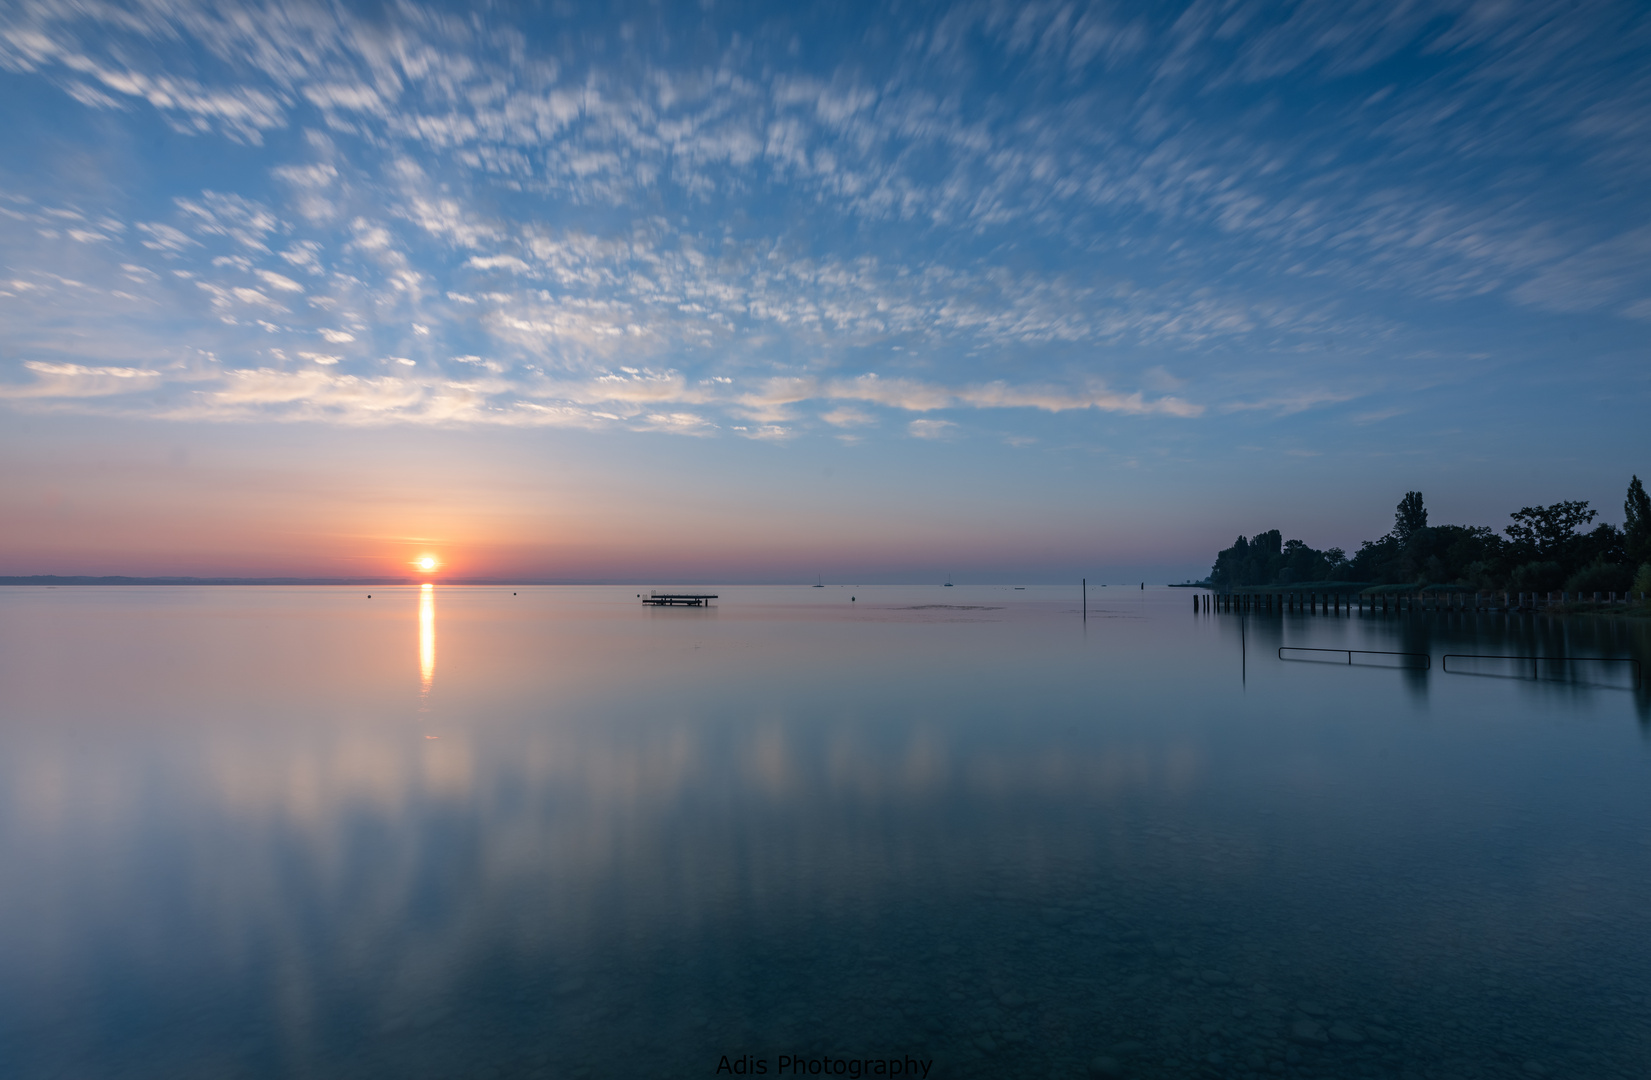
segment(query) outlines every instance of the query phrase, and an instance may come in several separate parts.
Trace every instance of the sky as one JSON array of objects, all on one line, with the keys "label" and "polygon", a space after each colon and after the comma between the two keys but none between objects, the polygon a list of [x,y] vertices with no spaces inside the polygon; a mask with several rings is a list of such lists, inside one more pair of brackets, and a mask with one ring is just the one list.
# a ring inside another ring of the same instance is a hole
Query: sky
[{"label": "sky", "polygon": [[1651,475],[1651,8],[1628,2],[1001,4],[258,4],[0,0],[0,573],[395,576],[429,553],[450,578],[781,581],[1037,581],[1199,578],[1234,536],[1276,527],[1321,548],[1385,533],[1404,491],[1422,489],[1435,521],[1502,526],[1519,506],[1586,498],[1616,523],[1629,474]]}]

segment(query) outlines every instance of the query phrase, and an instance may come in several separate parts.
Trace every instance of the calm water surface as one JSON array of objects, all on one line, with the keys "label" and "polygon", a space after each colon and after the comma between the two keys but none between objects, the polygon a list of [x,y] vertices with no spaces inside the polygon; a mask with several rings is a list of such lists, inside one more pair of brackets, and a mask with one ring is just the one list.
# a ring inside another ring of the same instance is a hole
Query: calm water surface
[{"label": "calm water surface", "polygon": [[[1651,698],[1622,665],[1440,669],[1445,652],[1651,657],[1651,621],[1490,615],[1194,615],[1188,590],[1092,589],[1087,623],[1072,588],[725,588],[711,610],[640,610],[634,588],[436,588],[427,589],[123,588],[0,589],[0,1075],[8,1077],[714,1077],[720,1062],[843,1059],[930,1059],[935,1077],[1649,1077],[1651,1070]],[[1432,669],[1284,661],[1280,644],[1428,653]]]}]

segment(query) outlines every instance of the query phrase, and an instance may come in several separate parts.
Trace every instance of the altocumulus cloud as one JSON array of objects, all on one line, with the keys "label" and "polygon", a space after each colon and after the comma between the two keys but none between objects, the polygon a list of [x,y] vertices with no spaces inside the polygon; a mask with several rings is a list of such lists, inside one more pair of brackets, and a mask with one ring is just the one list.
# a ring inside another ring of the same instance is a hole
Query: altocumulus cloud
[{"label": "altocumulus cloud", "polygon": [[[0,10],[0,66],[48,96],[54,139],[99,151],[115,179],[176,174],[147,167],[154,127],[239,149],[199,183],[110,197],[62,195],[46,173],[14,168],[1,195],[0,395],[10,407],[236,421],[535,425],[769,439],[822,435],[964,437],[963,413],[993,410],[1021,446],[1046,426],[1096,416],[1146,429],[1206,418],[1249,424],[1408,392],[1446,362],[1486,364],[1449,337],[1460,304],[1499,303],[1507,355],[1517,355],[1533,321],[1575,311],[1634,320],[1651,314],[1646,211],[1631,195],[1651,161],[1640,118],[1651,112],[1647,13],[1634,5],[1252,4],[1240,30],[1209,6],[1022,5],[1011,16],[989,3],[864,13],[793,48],[811,13],[762,19],[674,6],[554,16],[551,30],[401,3],[369,21],[345,7],[189,2],[116,7],[38,0]],[[35,159],[20,125],[0,140],[13,162]],[[135,136],[109,150],[106,124]]]}]

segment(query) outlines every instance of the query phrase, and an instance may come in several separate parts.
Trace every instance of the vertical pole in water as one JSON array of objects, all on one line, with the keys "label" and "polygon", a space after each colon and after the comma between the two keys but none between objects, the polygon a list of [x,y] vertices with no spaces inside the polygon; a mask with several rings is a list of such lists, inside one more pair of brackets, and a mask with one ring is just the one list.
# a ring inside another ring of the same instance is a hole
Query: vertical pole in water
[{"label": "vertical pole in water", "polygon": [[1087,578],[1082,579],[1082,600],[1083,620],[1087,622]]}]

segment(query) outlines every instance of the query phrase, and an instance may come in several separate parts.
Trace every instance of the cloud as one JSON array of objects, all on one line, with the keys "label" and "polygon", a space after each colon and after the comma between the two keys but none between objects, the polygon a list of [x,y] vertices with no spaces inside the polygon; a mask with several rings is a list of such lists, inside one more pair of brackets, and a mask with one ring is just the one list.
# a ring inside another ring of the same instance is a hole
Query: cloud
[{"label": "cloud", "polygon": [[850,407],[842,407],[821,414],[821,419],[827,423],[837,427],[846,428],[871,425],[877,422],[875,417],[865,411]]},{"label": "cloud", "polygon": [[98,398],[130,394],[154,388],[159,385],[163,373],[151,369],[111,366],[86,366],[81,364],[25,361],[22,366],[37,377],[32,382],[21,384],[0,384],[0,397],[17,399],[28,398]]},{"label": "cloud", "polygon": [[530,269],[529,265],[518,257],[510,255],[496,255],[492,256],[475,256],[466,261],[465,265],[470,268],[479,270],[500,269],[506,269],[519,273],[525,272]]},{"label": "cloud", "polygon": [[1228,402],[1219,407],[1221,412],[1228,413],[1255,411],[1265,411],[1280,416],[1291,415],[1324,405],[1338,404],[1359,397],[1357,393],[1320,388],[1296,391],[1260,399]]},{"label": "cloud", "polygon": [[934,419],[919,419],[911,421],[908,425],[908,432],[915,437],[925,439],[940,439],[949,437],[957,430],[957,425],[950,421]]},{"label": "cloud", "polygon": [[282,223],[262,204],[238,195],[204,191],[199,199],[177,198],[175,202],[198,234],[223,236],[234,240],[243,247],[260,252],[269,251],[264,242],[266,236],[282,227]]},{"label": "cloud", "polygon": [[1647,268],[1651,263],[1651,225],[1590,246],[1549,266],[1513,291],[1513,297],[1521,302],[1552,311],[1571,313],[1585,312],[1620,303],[1625,297],[1637,298],[1636,291],[1651,289],[1647,279]]},{"label": "cloud", "polygon": [[1398,407],[1382,408],[1354,414],[1349,418],[1351,422],[1363,425],[1376,423],[1405,414],[1408,410]]},{"label": "cloud", "polygon": [[709,435],[716,429],[716,425],[709,420],[696,414],[681,412],[662,413],[654,412],[644,414],[638,418],[634,426],[639,430],[648,430],[691,435]]},{"label": "cloud", "polygon": [[179,253],[192,246],[199,246],[199,243],[178,229],[163,223],[137,223],[137,229],[148,237],[141,245],[152,250]]},{"label": "cloud", "polygon": [[930,411],[949,407],[958,401],[960,395],[945,388],[916,380],[899,378],[889,379],[880,378],[875,372],[849,379],[833,381],[824,388],[822,396],[830,398],[863,401],[910,411]]},{"label": "cloud", "polygon": [[331,186],[339,175],[336,167],[328,163],[318,163],[304,166],[280,166],[271,170],[273,175],[296,187],[316,189]]},{"label": "cloud", "polygon": [[360,84],[325,84],[306,86],[302,92],[304,97],[318,107],[370,113],[382,115],[387,111],[386,103],[374,88]]},{"label": "cloud", "polygon": [[[1014,9],[971,3],[873,20],[853,42],[824,32],[806,63],[780,48],[789,16],[704,65],[653,43],[735,28],[723,10],[667,12],[622,55],[533,35],[507,17],[483,26],[403,5],[369,17],[340,6],[246,7],[182,0],[167,4],[15,4],[0,12],[0,63],[18,80],[63,88],[66,140],[157,116],[211,153],[226,138],[240,143],[236,163],[210,191],[147,189],[131,205],[167,207],[126,225],[120,205],[69,205],[42,174],[19,172],[27,192],[0,192],[0,240],[10,254],[7,341],[48,341],[55,326],[93,327],[52,354],[88,371],[181,346],[233,357],[299,356],[306,370],[367,380],[386,352],[416,354],[421,379],[456,357],[487,384],[421,383],[412,405],[362,406],[390,392],[378,383],[321,383],[286,403],[248,398],[237,375],[215,408],[309,410],[308,416],[720,431],[867,429],[888,409],[931,419],[989,409],[1030,430],[1049,414],[1089,413],[1170,422],[1212,413],[1280,417],[1358,397],[1325,365],[1422,354],[1393,344],[1446,333],[1461,300],[1522,305],[1521,320],[1551,312],[1651,318],[1651,231],[1631,193],[1651,161],[1644,134],[1651,96],[1638,38],[1591,9],[1555,21],[1542,5],[1185,7],[1139,12],[1035,2]],[[184,393],[166,376],[62,375],[64,386],[131,386],[132,410],[173,411]],[[1425,63],[1429,79],[1378,88],[1384,64]],[[352,358],[314,351],[359,341],[373,349]],[[46,378],[10,363],[23,387]]]},{"label": "cloud", "polygon": [[1203,407],[1169,395],[1149,400],[1140,393],[1118,394],[1099,387],[1080,392],[1048,387],[1014,387],[1000,381],[980,386],[969,387],[957,392],[958,401],[981,408],[1031,408],[1054,412],[1093,408],[1103,411],[1141,415],[1158,414],[1180,417],[1196,417],[1203,413]]},{"label": "cloud", "polygon": [[278,273],[265,270],[257,270],[256,275],[269,287],[279,291],[296,292],[302,293],[305,289],[299,283]]}]

